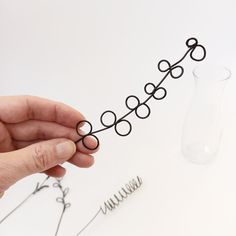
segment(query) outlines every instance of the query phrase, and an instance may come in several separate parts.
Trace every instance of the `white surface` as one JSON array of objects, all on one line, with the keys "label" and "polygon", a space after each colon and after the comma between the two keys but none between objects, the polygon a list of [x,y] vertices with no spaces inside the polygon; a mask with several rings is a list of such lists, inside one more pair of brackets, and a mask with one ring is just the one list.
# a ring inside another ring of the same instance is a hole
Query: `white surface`
[{"label": "white surface", "polygon": [[[236,65],[235,0],[203,0],[161,1],[147,0],[119,0],[82,1],[42,0],[38,1],[22,0],[0,0],[0,95],[30,94],[62,101],[82,111],[95,127],[99,127],[99,116],[105,109],[112,109],[119,114],[125,112],[124,100],[127,95],[134,94],[143,96],[143,85],[147,82],[158,82],[162,75],[156,69],[157,60],[165,58],[174,62],[182,56],[186,49],[184,44],[187,37],[195,36],[208,48],[208,61],[216,61],[229,67],[233,72]],[[133,133],[127,138],[117,137],[112,130],[100,135],[101,143],[101,150],[96,156],[96,165],[88,170],[78,169],[67,164],[69,171],[63,183],[72,189],[67,199],[74,205],[66,213],[59,236],[75,235],[98,209],[101,203],[130,179],[138,174],[143,178],[144,186],[126,201],[114,212],[106,216],[100,216],[83,235],[88,236],[125,235],[148,236],[236,236],[236,160],[235,156],[236,108],[234,104],[236,82],[233,76],[225,91],[225,105],[224,110],[225,130],[219,155],[211,165],[200,166],[189,163],[182,156],[180,150],[180,137],[185,114],[193,92],[193,78],[190,72],[196,64],[189,59],[184,62],[186,70],[184,77],[177,81],[169,79],[164,83],[168,91],[168,98],[160,102],[150,102],[152,113],[150,118],[143,121],[132,117]],[[29,201],[26,205],[0,226],[0,235],[6,236],[19,235],[50,236],[54,234],[61,207],[55,200],[58,195],[56,188],[41,193]],[[35,183],[43,178],[40,174],[23,180],[11,188],[0,202],[0,218],[34,188]]]}]

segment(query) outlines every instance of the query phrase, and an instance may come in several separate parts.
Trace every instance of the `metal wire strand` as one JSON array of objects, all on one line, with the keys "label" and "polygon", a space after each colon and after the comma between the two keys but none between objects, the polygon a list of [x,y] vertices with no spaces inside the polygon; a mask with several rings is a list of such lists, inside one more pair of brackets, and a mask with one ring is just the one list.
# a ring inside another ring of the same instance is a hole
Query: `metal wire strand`
[{"label": "metal wire strand", "polygon": [[61,192],[61,196],[56,198],[56,200],[57,202],[62,204],[62,210],[57,226],[55,234],[55,236],[57,236],[59,232],[60,227],[62,223],[63,218],[66,210],[71,206],[71,204],[66,202],[66,197],[69,192],[69,188],[68,187],[64,188],[63,187],[61,181],[62,183],[62,179],[56,179],[56,181],[53,185],[53,187],[58,188],[59,188],[60,192]]},{"label": "metal wire strand", "polygon": [[41,190],[49,187],[49,185],[45,185],[45,184],[48,180],[51,177],[47,176],[42,182],[43,183],[37,183],[35,188],[33,192],[31,193],[21,202],[5,216],[0,220],[0,224],[1,224],[8,218],[17,210],[22,206],[33,196],[40,192]]},{"label": "metal wire strand", "polygon": [[118,207],[129,195],[133,194],[136,190],[140,188],[143,183],[142,179],[138,176],[137,175],[136,179],[133,179],[126,184],[116,193],[110,198],[101,205],[99,209],[96,213],[89,221],[79,232],[76,236],[77,236],[81,235],[98,216],[98,215],[102,214],[105,215],[110,211],[112,211]]}]

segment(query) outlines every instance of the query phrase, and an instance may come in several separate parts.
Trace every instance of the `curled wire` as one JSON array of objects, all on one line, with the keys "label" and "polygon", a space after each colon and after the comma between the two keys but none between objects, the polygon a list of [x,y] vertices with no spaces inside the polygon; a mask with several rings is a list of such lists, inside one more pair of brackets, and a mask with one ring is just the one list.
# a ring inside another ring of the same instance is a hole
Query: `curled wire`
[{"label": "curled wire", "polygon": [[60,192],[61,192],[61,196],[56,198],[56,201],[61,204],[62,204],[63,207],[62,210],[57,226],[55,234],[55,236],[57,236],[62,222],[63,217],[65,213],[65,212],[71,205],[70,203],[66,202],[66,197],[69,192],[69,188],[68,187],[64,188],[63,187],[61,181],[62,183],[62,179],[59,178],[55,180],[57,181],[53,184],[53,187],[58,188],[59,188]]},{"label": "curled wire", "polygon": [[88,227],[98,216],[100,214],[106,215],[107,213],[112,211],[118,207],[129,195],[133,194],[136,190],[140,188],[143,183],[142,179],[138,176],[134,179],[133,179],[123,187],[116,193],[110,198],[103,203],[100,207],[96,214],[91,219],[79,232],[76,236],[78,236],[84,231],[88,228]]},{"label": "curled wire", "polygon": [[[113,127],[117,135],[122,136],[126,136],[130,134],[132,130],[132,125],[127,119],[128,116],[133,113],[140,119],[145,119],[149,117],[151,113],[151,110],[147,103],[150,99],[160,100],[164,99],[167,95],[167,90],[163,87],[161,85],[169,75],[173,79],[177,79],[181,77],[184,73],[184,68],[180,64],[187,56],[189,54],[191,59],[198,62],[204,60],[206,56],[206,49],[200,44],[196,38],[190,38],[186,41],[186,45],[188,49],[182,58],[172,65],[168,60],[163,60],[159,61],[157,67],[159,71],[165,74],[161,81],[156,85],[150,82],[144,86],[144,91],[148,96],[144,101],[140,101],[140,99],[135,95],[131,95],[126,98],[125,103],[128,110],[126,114],[119,118],[117,116],[114,111],[108,110],[102,113],[100,117],[100,123],[102,124],[103,128],[93,131],[93,127],[90,121],[84,120],[77,122],[76,128],[77,134],[81,137],[75,143],[81,142],[86,148],[90,150],[94,150],[98,148],[100,144],[99,140],[95,134],[109,129]],[[96,145],[92,147],[86,143],[86,137],[93,137],[96,141]],[[88,127],[88,131],[84,133],[80,132],[80,127],[86,124]],[[197,51],[201,51],[201,55],[197,57]],[[125,126],[127,130],[122,130],[120,126]],[[107,118],[111,119],[111,122],[106,122]]]},{"label": "curled wire", "polygon": [[0,224],[1,224],[7,219],[17,210],[27,202],[30,198],[38,193],[42,190],[46,188],[49,188],[49,185],[45,184],[48,180],[51,177],[47,176],[40,184],[39,181],[36,185],[35,189],[22,201],[13,209],[6,215],[1,219],[0,220]]},{"label": "curled wire", "polygon": [[120,204],[122,202],[130,195],[138,189],[142,184],[143,183],[141,178],[138,175],[136,179],[133,179],[127,184],[119,190],[119,191],[106,201],[104,203],[100,208],[101,212],[105,215],[110,211],[112,211],[117,208]]}]

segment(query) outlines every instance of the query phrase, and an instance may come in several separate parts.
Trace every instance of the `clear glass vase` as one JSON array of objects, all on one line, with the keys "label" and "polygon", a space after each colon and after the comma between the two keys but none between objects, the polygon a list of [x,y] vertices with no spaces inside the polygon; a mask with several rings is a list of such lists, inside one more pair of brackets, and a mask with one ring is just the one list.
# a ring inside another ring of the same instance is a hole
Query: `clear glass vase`
[{"label": "clear glass vase", "polygon": [[221,111],[221,103],[223,91],[226,83],[231,76],[230,70],[222,66],[212,65],[202,65],[204,66],[199,66],[194,69],[193,73],[195,84],[195,90],[193,98],[184,123],[182,139],[182,151],[185,157],[189,160],[196,163],[203,164],[209,162],[214,159],[218,151],[222,134]]}]

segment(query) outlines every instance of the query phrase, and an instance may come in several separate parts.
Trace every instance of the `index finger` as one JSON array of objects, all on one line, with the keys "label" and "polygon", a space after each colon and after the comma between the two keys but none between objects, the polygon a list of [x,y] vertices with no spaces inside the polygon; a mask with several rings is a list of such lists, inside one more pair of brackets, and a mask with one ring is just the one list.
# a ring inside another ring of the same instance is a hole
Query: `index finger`
[{"label": "index finger", "polygon": [[0,120],[6,123],[17,123],[28,120],[38,120],[55,122],[62,125],[69,127],[75,127],[78,122],[85,119],[83,115],[78,111],[69,106],[66,105],[60,102],[53,101],[43,98],[32,96],[5,96],[0,98]]}]

